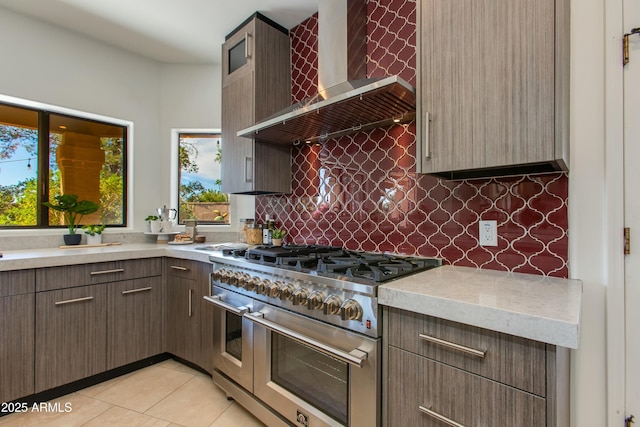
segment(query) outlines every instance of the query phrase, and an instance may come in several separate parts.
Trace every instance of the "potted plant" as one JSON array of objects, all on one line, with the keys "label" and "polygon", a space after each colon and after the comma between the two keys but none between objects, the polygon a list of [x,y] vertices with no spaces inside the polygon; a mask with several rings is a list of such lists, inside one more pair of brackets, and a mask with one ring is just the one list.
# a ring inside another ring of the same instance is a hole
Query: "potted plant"
[{"label": "potted plant", "polygon": [[90,225],[86,225],[82,227],[84,231],[87,236],[87,244],[92,245],[102,244],[102,233],[105,228],[105,224],[92,224]]},{"label": "potted plant", "polygon": [[74,194],[63,194],[54,196],[54,201],[43,202],[43,205],[51,209],[62,212],[65,223],[68,228],[69,233],[63,236],[66,245],[79,245],[82,235],[76,233],[76,228],[83,216],[96,212],[99,208],[99,205],[91,201],[85,200],[78,201],[78,196]]},{"label": "potted plant", "polygon": [[145,220],[147,223],[147,232],[151,232],[156,233],[160,231],[161,226],[161,222],[158,216],[154,215],[150,215],[145,218]]},{"label": "potted plant", "polygon": [[275,246],[282,246],[283,243],[283,239],[286,234],[286,231],[282,229],[274,229],[272,232],[272,245]]}]

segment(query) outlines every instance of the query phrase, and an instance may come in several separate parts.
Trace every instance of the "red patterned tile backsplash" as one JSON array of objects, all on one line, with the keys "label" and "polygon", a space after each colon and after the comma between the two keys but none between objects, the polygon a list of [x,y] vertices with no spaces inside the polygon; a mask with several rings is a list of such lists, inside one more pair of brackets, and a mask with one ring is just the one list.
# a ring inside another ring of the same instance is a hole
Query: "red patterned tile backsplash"
[{"label": "red patterned tile backsplash", "polygon": [[[449,181],[415,173],[415,122],[360,133],[329,141],[322,145],[293,147],[292,160],[293,191],[291,195],[256,196],[256,217],[261,220],[269,213],[288,231],[288,242],[338,245],[352,250],[385,251],[403,254],[440,257],[450,264],[563,277],[567,277],[568,225],[567,215],[568,175],[561,173],[475,180]],[[369,78],[396,74],[415,85],[415,1],[397,0],[368,0],[367,66]],[[292,30],[292,103],[317,92],[317,19],[315,15]],[[479,219],[496,219],[498,224],[498,247],[483,247],[478,245]]]}]

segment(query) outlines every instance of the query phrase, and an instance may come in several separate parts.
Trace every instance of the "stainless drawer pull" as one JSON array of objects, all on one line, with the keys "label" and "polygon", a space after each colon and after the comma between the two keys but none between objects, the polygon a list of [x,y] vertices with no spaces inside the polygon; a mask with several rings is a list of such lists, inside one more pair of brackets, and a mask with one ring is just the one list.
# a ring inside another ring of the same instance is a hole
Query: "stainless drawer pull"
[{"label": "stainless drawer pull", "polygon": [[239,316],[241,316],[250,311],[249,307],[244,306],[236,307],[223,301],[222,301],[221,297],[216,295],[217,296],[203,296],[204,300],[210,303],[223,309]]},{"label": "stainless drawer pull", "polygon": [[89,297],[85,297],[67,300],[62,301],[58,301],[53,304],[57,305],[61,305],[68,304],[85,301],[93,300],[95,298],[92,296],[87,296]]},{"label": "stainless drawer pull", "polygon": [[460,351],[480,358],[485,358],[486,351],[479,350],[454,343],[434,337],[429,335],[423,334],[419,334],[420,339],[436,344],[452,349]]},{"label": "stainless drawer pull", "polygon": [[186,271],[190,270],[188,268],[180,266],[171,265],[170,268],[174,269],[175,270]]},{"label": "stainless drawer pull", "polygon": [[96,271],[90,272],[90,275],[97,275],[115,273],[119,273],[124,272],[124,268],[120,268],[118,269],[106,270],[100,271]]},{"label": "stainless drawer pull", "polygon": [[446,424],[453,427],[465,427],[465,426],[450,419],[421,405],[420,404],[419,409],[420,411]]},{"label": "stainless drawer pull", "polygon": [[144,287],[146,288],[141,288],[123,291],[122,290],[122,295],[131,294],[141,292],[148,291],[152,290],[152,287]]}]

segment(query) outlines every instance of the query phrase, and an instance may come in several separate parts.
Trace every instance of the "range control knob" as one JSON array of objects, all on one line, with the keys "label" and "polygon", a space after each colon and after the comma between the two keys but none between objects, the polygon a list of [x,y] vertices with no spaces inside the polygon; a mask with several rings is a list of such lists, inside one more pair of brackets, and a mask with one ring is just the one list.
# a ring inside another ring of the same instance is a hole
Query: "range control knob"
[{"label": "range control knob", "polygon": [[340,314],[342,320],[358,320],[358,321],[362,320],[363,312],[362,308],[357,301],[352,299],[348,299],[340,308]]},{"label": "range control knob", "polygon": [[257,285],[257,292],[260,294],[267,295],[269,287],[272,283],[269,279],[263,279],[265,280],[260,280]]},{"label": "range control knob", "polygon": [[330,295],[323,301],[323,310],[324,314],[329,315],[336,315],[340,314],[340,309],[343,301],[339,296],[335,295]]},{"label": "range control knob", "polygon": [[233,286],[238,286],[238,281],[240,278],[242,274],[241,272],[236,272],[230,271],[228,275],[227,276],[226,283]]},{"label": "range control knob", "polygon": [[305,304],[307,300],[308,294],[307,290],[305,288],[299,287],[293,291],[292,298],[293,304],[296,305],[303,305]]},{"label": "range control knob", "polygon": [[324,292],[318,291],[314,291],[308,296],[307,301],[307,308],[311,310],[318,310],[322,309],[325,296]]},{"label": "range control knob", "polygon": [[247,278],[246,279],[243,287],[249,291],[255,291],[258,287],[261,280],[259,277],[252,277],[247,274]]},{"label": "range control knob", "polygon": [[212,273],[212,279],[215,281],[222,281],[224,277],[225,278],[226,278],[227,272],[225,269],[218,269]]},{"label": "range control knob", "polygon": [[241,288],[246,288],[251,278],[250,274],[238,272],[240,273],[236,273],[236,278],[237,286]]},{"label": "range control knob", "polygon": [[290,283],[289,283],[282,285],[280,292],[280,299],[283,300],[292,300],[294,291],[296,289],[294,285]]},{"label": "range control knob", "polygon": [[280,281],[276,281],[276,282],[270,284],[268,287],[266,295],[267,295],[272,298],[279,298],[281,295],[282,288],[284,287],[284,282]]}]

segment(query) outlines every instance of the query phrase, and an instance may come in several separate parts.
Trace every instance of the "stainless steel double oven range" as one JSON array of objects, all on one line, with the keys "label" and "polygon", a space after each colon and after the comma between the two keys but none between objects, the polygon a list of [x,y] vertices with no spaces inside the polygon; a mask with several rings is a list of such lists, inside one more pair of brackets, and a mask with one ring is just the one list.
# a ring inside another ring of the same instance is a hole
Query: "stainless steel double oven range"
[{"label": "stainless steel double oven range", "polygon": [[242,250],[223,251],[223,255],[209,257],[213,264],[211,295],[204,298],[215,306],[214,367],[213,379],[218,386],[268,425],[375,427],[381,424],[381,311],[377,303],[377,286],[382,282],[437,266],[440,262],[434,259],[348,251],[336,247],[313,246],[265,247]]}]

